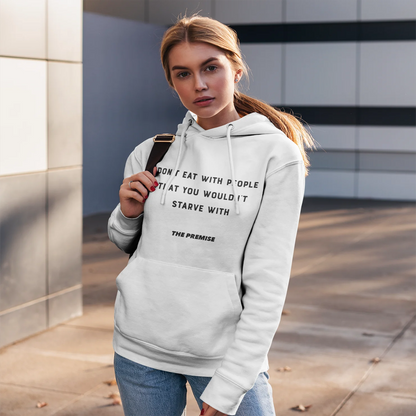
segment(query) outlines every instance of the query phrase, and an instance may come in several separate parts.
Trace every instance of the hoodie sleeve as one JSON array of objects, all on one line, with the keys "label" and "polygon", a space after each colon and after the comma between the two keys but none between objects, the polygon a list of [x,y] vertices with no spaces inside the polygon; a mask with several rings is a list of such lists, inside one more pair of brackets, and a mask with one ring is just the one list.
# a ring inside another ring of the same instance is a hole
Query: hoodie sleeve
[{"label": "hoodie sleeve", "polygon": [[[141,230],[143,220],[144,216],[144,212],[135,218],[131,218],[125,217],[121,210],[119,203],[111,214],[108,223],[108,232],[109,238],[120,250],[124,251],[132,240],[137,230]],[[135,155],[135,150],[129,156],[126,162],[124,173],[124,179],[136,173],[143,171],[141,166]]]},{"label": "hoodie sleeve", "polygon": [[295,160],[275,169],[267,175],[262,201],[245,249],[242,273],[242,280],[245,290],[243,298],[243,310],[236,328],[235,338],[226,353],[220,367],[216,371],[200,398],[210,406],[228,415],[235,415],[244,396],[255,384],[261,367],[267,355],[280,322],[289,283],[295,244],[305,186],[305,168],[303,160]]}]

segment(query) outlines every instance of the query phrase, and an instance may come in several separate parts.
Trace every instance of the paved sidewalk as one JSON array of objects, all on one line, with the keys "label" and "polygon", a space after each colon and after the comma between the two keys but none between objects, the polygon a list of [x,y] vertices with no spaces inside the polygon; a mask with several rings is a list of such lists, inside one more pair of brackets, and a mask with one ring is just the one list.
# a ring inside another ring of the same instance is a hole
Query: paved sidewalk
[{"label": "paved sidewalk", "polygon": [[[317,416],[415,416],[416,403],[416,208],[414,203],[366,200],[305,198],[302,211],[289,290],[284,314],[270,351],[270,381],[272,385],[277,416],[295,415],[293,408],[299,405],[308,406],[307,414]],[[108,241],[106,234],[107,214],[86,218],[84,226],[84,256],[83,269],[84,315],[4,348],[0,350],[0,415],[114,416],[123,414],[121,406],[112,404],[109,394],[117,392],[117,386],[103,383],[114,378],[112,339],[114,302],[116,293],[115,278],[127,261],[127,257]],[[188,389],[187,416],[200,415],[195,400]],[[36,408],[37,401],[49,403],[45,407]],[[292,371],[278,371],[287,366]]]}]

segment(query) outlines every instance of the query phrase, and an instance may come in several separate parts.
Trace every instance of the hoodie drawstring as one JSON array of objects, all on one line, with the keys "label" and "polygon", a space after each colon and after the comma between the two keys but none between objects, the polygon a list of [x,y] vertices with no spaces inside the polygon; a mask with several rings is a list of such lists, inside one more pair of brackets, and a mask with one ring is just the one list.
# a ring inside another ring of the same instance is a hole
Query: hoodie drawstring
[{"label": "hoodie drawstring", "polygon": [[236,211],[236,214],[240,215],[239,203],[238,198],[239,196],[236,190],[235,177],[235,176],[232,153],[231,142],[230,132],[233,127],[233,124],[229,124],[227,127],[227,138],[229,155],[229,159],[231,170],[232,182],[234,198]]},{"label": "hoodie drawstring", "polygon": [[165,202],[166,194],[169,187],[174,178],[176,172],[178,168],[181,154],[182,153],[183,141],[186,132],[192,123],[192,119],[190,119],[187,124],[186,128],[184,128],[180,137],[180,145],[178,155],[176,161],[175,167],[173,170],[163,191],[162,194],[160,202],[163,205]]},{"label": "hoodie drawstring", "polygon": [[[240,215],[239,203],[238,198],[239,196],[236,189],[235,179],[235,175],[233,161],[231,145],[231,140],[230,133],[233,127],[233,124],[229,124],[227,127],[227,137],[229,160],[231,170],[232,182],[233,191],[235,204],[236,214]],[[175,167],[170,175],[168,180],[162,193],[160,204],[164,204],[165,202],[167,191],[170,185],[174,178],[176,172],[179,166],[180,159],[182,152],[184,137],[188,129],[192,123],[192,119],[190,119],[186,127],[182,132],[180,139],[180,145],[178,155],[176,161]]]}]

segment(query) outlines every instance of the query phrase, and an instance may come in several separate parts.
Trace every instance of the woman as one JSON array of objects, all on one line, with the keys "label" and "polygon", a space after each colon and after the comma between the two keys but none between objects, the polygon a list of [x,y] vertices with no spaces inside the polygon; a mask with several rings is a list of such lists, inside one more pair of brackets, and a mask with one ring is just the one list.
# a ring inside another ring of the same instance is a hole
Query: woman
[{"label": "woman", "polygon": [[194,15],[183,18],[166,31],[161,46],[161,58],[167,81],[188,111],[177,130],[175,140],[152,174],[144,169],[153,144],[152,137],[138,145],[128,158],[120,191],[120,202],[109,218],[109,238],[124,251],[138,228],[142,231],[137,249],[126,267],[116,279],[117,289],[113,345],[115,372],[125,414],[129,416],[180,416],[186,405],[186,381],[190,384],[201,411],[206,416],[238,415],[275,416],[268,370],[268,352],[279,324],[287,291],[308,165],[304,145],[313,146],[313,140],[298,119],[237,91],[238,84],[247,71],[235,32],[214,19]]}]

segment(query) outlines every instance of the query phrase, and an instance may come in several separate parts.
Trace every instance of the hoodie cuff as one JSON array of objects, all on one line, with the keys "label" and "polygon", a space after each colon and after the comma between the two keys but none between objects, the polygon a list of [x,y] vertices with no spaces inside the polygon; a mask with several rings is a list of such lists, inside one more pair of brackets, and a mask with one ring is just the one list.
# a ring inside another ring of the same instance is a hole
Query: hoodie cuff
[{"label": "hoodie cuff", "polygon": [[132,231],[136,232],[136,231],[138,227],[137,226],[142,220],[142,219],[144,212],[141,213],[138,217],[132,218],[126,217],[122,212],[120,206],[119,207],[116,213],[116,221],[119,225],[121,229],[128,231]]},{"label": "hoodie cuff", "polygon": [[224,377],[217,372],[216,372],[206,387],[200,398],[201,400],[217,410],[228,415],[235,415],[247,391],[233,382]]}]

